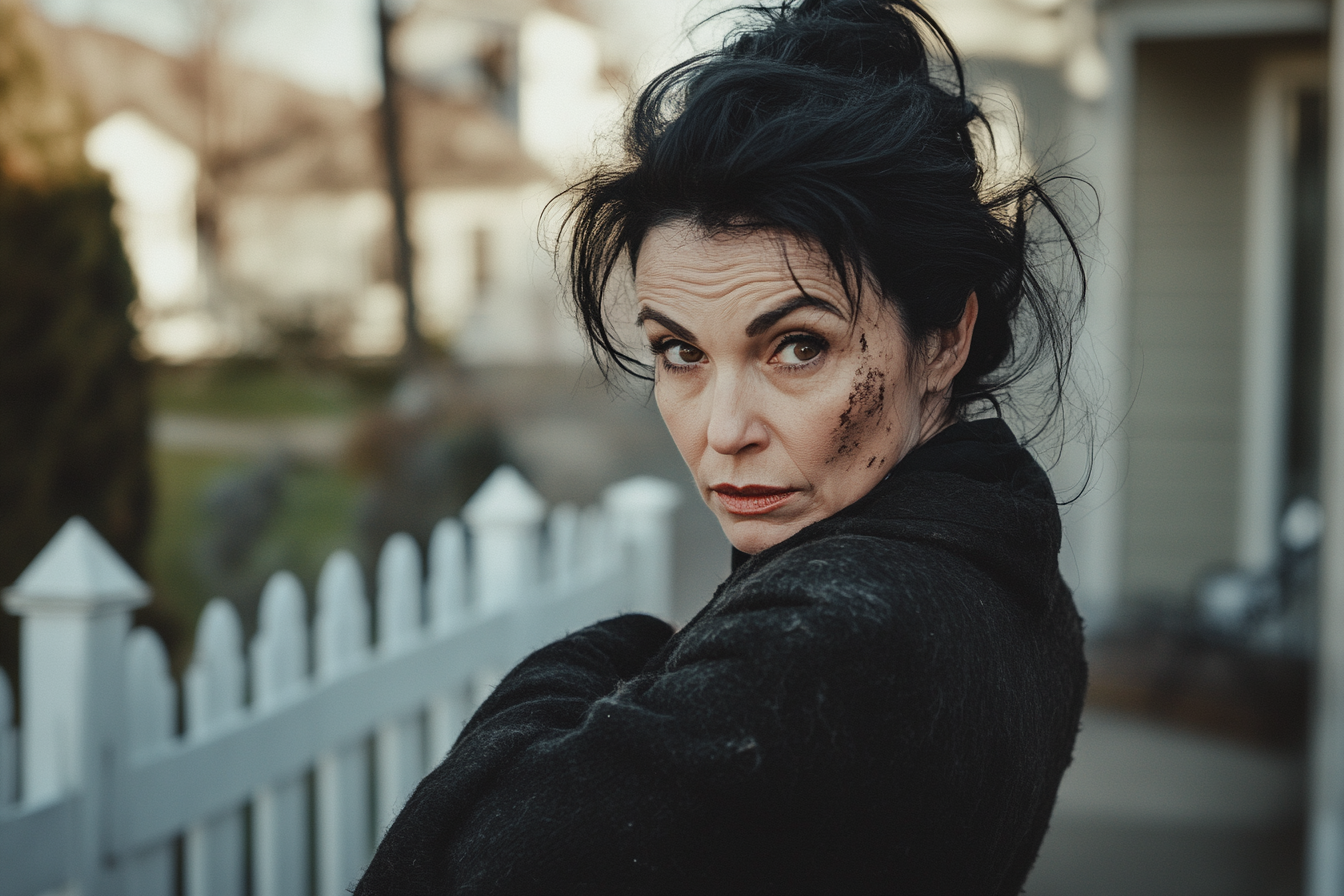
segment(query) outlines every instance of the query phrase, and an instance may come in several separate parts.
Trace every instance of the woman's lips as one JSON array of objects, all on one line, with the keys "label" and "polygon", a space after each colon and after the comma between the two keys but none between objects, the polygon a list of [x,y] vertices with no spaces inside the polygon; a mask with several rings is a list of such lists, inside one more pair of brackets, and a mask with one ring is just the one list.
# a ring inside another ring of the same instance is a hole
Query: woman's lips
[{"label": "woman's lips", "polygon": [[758,515],[768,513],[783,504],[796,494],[796,490],[760,485],[735,486],[727,483],[722,483],[709,487],[726,510],[736,515]]}]

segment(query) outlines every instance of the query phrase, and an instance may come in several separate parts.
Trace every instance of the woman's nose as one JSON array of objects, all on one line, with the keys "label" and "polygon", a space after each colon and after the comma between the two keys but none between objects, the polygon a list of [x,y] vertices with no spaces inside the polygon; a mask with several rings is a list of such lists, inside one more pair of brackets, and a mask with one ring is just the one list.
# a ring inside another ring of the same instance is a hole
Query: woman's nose
[{"label": "woman's nose", "polygon": [[717,376],[715,380],[711,397],[707,436],[708,446],[717,453],[730,456],[749,450],[763,450],[769,442],[769,431],[765,424],[760,405],[745,378],[734,376]]}]

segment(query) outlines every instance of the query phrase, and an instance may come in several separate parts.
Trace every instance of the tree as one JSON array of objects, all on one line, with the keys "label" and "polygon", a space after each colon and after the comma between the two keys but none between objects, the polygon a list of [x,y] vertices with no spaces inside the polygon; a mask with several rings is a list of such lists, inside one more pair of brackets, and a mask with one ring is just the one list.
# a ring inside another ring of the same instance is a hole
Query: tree
[{"label": "tree", "polygon": [[400,124],[397,99],[399,78],[392,60],[392,35],[396,20],[386,0],[378,0],[376,13],[378,26],[380,67],[383,90],[380,106],[381,135],[388,182],[388,190],[393,209],[393,238],[395,279],[403,295],[404,309],[403,320],[404,332],[403,365],[411,369],[423,360],[423,343],[417,319],[417,309],[413,282],[414,258],[409,232],[407,205],[407,188],[402,164]]},{"label": "tree", "polygon": [[[112,217],[113,199],[107,180],[84,161],[82,150],[86,127],[78,103],[52,79],[22,0],[0,0],[0,397],[0,583],[10,584],[70,515],[84,515],[134,567],[141,567],[149,520],[151,490],[147,437],[149,397],[147,366],[132,352],[136,334],[127,312],[135,296],[134,280]],[[17,654],[16,619],[0,613],[0,662],[13,673]]]}]

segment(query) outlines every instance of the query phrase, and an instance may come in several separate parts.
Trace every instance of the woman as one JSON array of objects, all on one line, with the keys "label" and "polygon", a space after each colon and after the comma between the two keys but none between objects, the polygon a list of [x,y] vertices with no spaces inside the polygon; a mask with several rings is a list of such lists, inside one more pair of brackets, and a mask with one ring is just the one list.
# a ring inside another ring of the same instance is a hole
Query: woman
[{"label": "woman", "polygon": [[442,765],[421,784],[384,838],[357,894],[568,892],[783,892],[1018,893],[1039,849],[1078,725],[1086,678],[1079,619],[1057,569],[1060,521],[1049,480],[1000,418],[970,419],[1042,360],[1059,396],[1071,329],[1070,304],[1034,276],[1026,222],[1032,204],[1059,220],[1035,180],[996,190],[987,184],[970,132],[980,113],[966,97],[955,55],[948,84],[933,76],[925,33],[952,49],[915,2],[788,0],[753,17],[723,48],[663,74],[638,99],[627,130],[628,161],[580,184],[569,222],[571,282],[578,312],[599,362],[646,370],[615,339],[614,314],[629,313],[610,287],[626,262],[634,274],[635,318],[651,349],[656,401],[700,491],[734,547],[734,569],[707,607],[679,632],[651,616],[627,615],[595,624],[536,652],[510,673],[477,712]]}]

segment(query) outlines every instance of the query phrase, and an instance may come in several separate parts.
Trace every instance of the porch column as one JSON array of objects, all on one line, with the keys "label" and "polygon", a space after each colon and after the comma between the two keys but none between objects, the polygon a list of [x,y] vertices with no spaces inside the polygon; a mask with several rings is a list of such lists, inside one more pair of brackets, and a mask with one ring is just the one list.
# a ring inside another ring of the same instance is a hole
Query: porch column
[{"label": "porch column", "polygon": [[1328,151],[1326,232],[1324,394],[1321,476],[1325,526],[1320,552],[1320,638],[1310,776],[1310,803],[1307,878],[1307,896],[1337,896],[1344,893],[1344,0],[1333,0],[1330,36],[1328,98]]},{"label": "porch column", "polygon": [[1085,249],[1091,258],[1085,324],[1079,338],[1076,364],[1080,364],[1078,384],[1087,391],[1096,424],[1095,443],[1070,445],[1055,481],[1058,492],[1069,494],[1091,461],[1091,475],[1087,489],[1075,503],[1062,508],[1066,545],[1059,558],[1091,637],[1102,633],[1114,617],[1120,600],[1125,520],[1122,488],[1126,463],[1126,444],[1120,424],[1130,402],[1130,365],[1131,267],[1134,116],[1134,31],[1125,17],[1103,11],[1098,17],[1098,38],[1109,69],[1109,86],[1099,101],[1076,100],[1072,122],[1079,172],[1096,187],[1100,203],[1101,223]]}]

